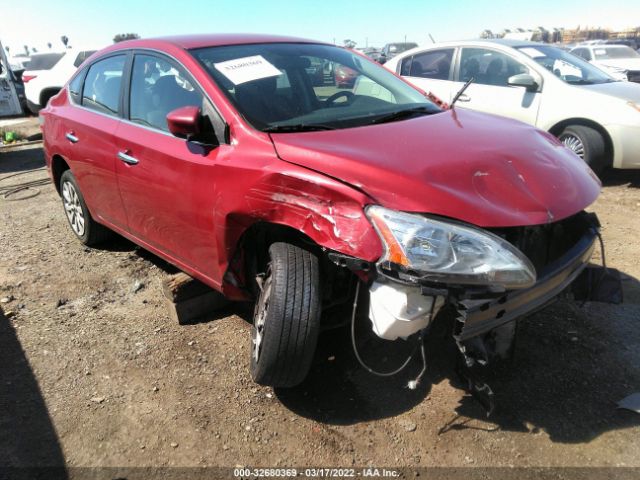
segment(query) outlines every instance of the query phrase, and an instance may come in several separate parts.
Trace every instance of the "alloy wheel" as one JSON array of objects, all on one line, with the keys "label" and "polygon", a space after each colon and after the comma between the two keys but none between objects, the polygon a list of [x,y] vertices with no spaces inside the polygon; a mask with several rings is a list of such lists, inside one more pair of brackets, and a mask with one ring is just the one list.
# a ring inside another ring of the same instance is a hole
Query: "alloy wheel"
[{"label": "alloy wheel", "polygon": [[258,285],[260,289],[259,297],[255,307],[254,322],[252,332],[252,337],[253,349],[252,354],[255,362],[258,362],[260,356],[265,324],[270,301],[272,282],[271,267],[269,266],[265,275],[257,277]]},{"label": "alloy wheel", "polygon": [[570,134],[565,134],[561,136],[560,141],[568,148],[581,158],[584,159],[585,153],[584,146],[580,138],[574,135]]},{"label": "alloy wheel", "polygon": [[63,203],[67,217],[74,232],[80,237],[84,236],[85,230],[85,219],[79,196],[73,184],[69,182],[64,182],[62,186],[62,193]]}]

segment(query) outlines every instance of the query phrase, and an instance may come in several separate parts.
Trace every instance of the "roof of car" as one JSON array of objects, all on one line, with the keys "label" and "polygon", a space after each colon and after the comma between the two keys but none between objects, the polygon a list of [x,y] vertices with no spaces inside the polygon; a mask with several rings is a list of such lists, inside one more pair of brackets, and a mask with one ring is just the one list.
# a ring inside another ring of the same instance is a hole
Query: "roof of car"
[{"label": "roof of car", "polygon": [[185,49],[190,49],[216,46],[245,44],[266,43],[326,43],[312,40],[295,37],[270,35],[264,34],[238,34],[211,34],[181,35],[131,40],[119,43],[128,47],[142,47],[149,43],[165,42],[179,47]]}]

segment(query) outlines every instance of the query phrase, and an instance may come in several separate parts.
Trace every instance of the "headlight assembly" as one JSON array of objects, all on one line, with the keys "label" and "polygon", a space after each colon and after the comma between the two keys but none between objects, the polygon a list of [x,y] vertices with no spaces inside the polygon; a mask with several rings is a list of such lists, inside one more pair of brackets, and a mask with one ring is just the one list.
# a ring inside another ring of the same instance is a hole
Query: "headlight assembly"
[{"label": "headlight assembly", "polygon": [[512,245],[494,234],[475,228],[417,215],[391,210],[378,206],[367,207],[366,213],[383,241],[385,252],[379,263],[388,262],[406,271],[414,271],[435,282],[475,285],[497,285],[508,289],[532,287],[536,280],[535,269],[527,257]]}]

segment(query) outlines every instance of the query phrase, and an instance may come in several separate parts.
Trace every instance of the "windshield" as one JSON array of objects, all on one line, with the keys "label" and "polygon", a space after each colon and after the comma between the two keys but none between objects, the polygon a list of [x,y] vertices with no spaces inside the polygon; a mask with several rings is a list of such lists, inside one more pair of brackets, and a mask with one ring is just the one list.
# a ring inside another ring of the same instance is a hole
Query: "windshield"
[{"label": "windshield", "polygon": [[567,83],[574,85],[586,85],[606,83],[615,81],[612,77],[575,55],[567,52],[556,47],[541,45],[516,47],[518,50],[532,58],[538,63],[558,77]]},{"label": "windshield", "polygon": [[[442,111],[422,94],[379,65],[348,50],[328,45],[308,44],[272,43],[213,47],[193,50],[192,54],[196,57],[244,118],[256,128],[265,131],[293,131],[344,128],[368,125],[382,121],[397,121],[412,115],[423,115]],[[411,112],[408,116],[396,115],[400,112]]]},{"label": "windshield", "polygon": [[640,54],[636,52],[629,47],[623,46],[616,47],[598,47],[593,49],[594,55],[596,60],[611,59],[638,58],[640,58]]},{"label": "windshield", "polygon": [[33,71],[38,70],[49,70],[53,68],[64,55],[64,53],[45,53],[41,54],[36,54],[32,55],[29,61],[24,64],[25,69]]}]

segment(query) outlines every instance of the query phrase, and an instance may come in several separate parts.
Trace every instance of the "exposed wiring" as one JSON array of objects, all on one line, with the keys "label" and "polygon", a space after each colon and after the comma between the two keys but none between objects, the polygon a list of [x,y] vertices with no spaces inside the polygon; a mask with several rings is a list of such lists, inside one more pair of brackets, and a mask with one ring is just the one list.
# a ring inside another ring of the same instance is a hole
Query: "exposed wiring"
[{"label": "exposed wiring", "polygon": [[362,359],[358,351],[355,338],[355,321],[359,295],[360,285],[359,279],[357,282],[351,321],[351,336],[354,353],[361,366],[371,373],[378,376],[385,377],[389,377],[397,374],[406,368],[420,346],[422,347],[423,369],[415,380],[410,381],[408,385],[410,389],[415,389],[419,381],[426,369],[426,357],[423,339],[423,331],[420,332],[417,342],[413,350],[408,357],[400,367],[390,372],[383,372],[377,371],[367,365]]},{"label": "exposed wiring", "polygon": [[[4,200],[13,201],[23,200],[37,196],[41,191],[36,187],[47,185],[50,181],[48,177],[46,177],[21,183],[4,186],[0,186],[0,196],[1,194]],[[0,183],[8,179],[18,176],[46,170],[43,166],[42,168],[30,170],[16,173],[0,178]],[[31,190],[30,194],[16,198],[8,198],[20,192],[26,191]]]}]

